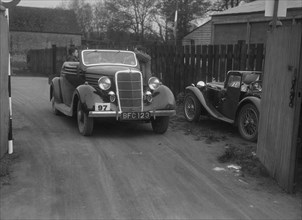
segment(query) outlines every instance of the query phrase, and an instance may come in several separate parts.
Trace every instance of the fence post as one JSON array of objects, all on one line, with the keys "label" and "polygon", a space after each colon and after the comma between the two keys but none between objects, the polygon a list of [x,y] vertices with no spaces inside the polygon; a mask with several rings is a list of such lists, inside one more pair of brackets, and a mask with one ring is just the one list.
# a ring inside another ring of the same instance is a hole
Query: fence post
[{"label": "fence post", "polygon": [[226,49],[227,49],[226,45],[221,45],[221,55],[220,60],[219,75],[219,81],[221,82],[225,81],[226,69]]},{"label": "fence post", "polygon": [[208,47],[207,45],[203,45],[202,48],[202,56],[201,54],[202,60],[201,76],[201,80],[205,82],[207,81],[207,66],[208,54],[207,56],[208,52]]},{"label": "fence post", "polygon": [[219,46],[220,45],[214,45],[214,46],[213,50],[214,49],[213,53],[214,51],[213,70],[213,75],[212,73],[213,78],[217,81],[219,81],[219,66],[220,56],[219,51],[220,53]]},{"label": "fence post", "polygon": [[261,71],[263,70],[263,66],[264,52],[264,44],[257,44],[256,53],[256,62],[255,66],[257,71]]},{"label": "fence post", "polygon": [[207,75],[207,82],[211,82],[212,81],[213,73],[213,65],[214,51],[214,47],[213,45],[209,45],[208,48],[208,60]]},{"label": "fence post", "polygon": [[56,62],[57,58],[56,60],[57,53],[57,50],[56,45],[52,45],[52,66],[53,74],[56,75]]}]

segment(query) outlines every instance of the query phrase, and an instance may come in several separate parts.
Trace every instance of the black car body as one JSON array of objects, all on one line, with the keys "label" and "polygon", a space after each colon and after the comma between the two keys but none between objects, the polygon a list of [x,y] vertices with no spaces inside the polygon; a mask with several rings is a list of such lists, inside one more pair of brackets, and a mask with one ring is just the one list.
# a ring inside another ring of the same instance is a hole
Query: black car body
[{"label": "black car body", "polygon": [[262,77],[262,73],[257,71],[228,71],[225,82],[213,82],[205,84],[205,83],[201,81],[196,84],[198,85],[193,85],[186,87],[186,93],[184,107],[185,118],[189,121],[198,121],[201,115],[209,115],[217,119],[237,125],[240,133],[243,138],[247,140],[253,141],[257,140],[261,93]]},{"label": "black car body", "polygon": [[52,79],[50,86],[50,97],[52,105],[52,109],[55,114],[62,113],[68,116],[76,116],[80,133],[84,135],[91,135],[93,130],[94,118],[98,117],[111,118],[118,120],[132,120],[150,122],[155,133],[163,133],[168,129],[169,117],[175,114],[175,101],[173,93],[154,76],[147,80],[140,70],[139,65],[135,53],[130,51],[114,50],[82,50],[79,54],[79,62],[65,62],[62,67],[60,76]]}]

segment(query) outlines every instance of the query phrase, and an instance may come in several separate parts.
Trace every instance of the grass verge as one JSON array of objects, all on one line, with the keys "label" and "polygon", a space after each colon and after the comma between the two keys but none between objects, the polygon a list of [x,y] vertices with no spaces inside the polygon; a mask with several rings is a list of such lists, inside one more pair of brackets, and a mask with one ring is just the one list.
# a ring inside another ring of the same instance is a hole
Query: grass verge
[{"label": "grass verge", "polygon": [[255,151],[256,153],[256,146],[248,145],[245,146],[241,145],[240,146],[231,144],[226,146],[225,149],[224,153],[217,158],[220,163],[234,163],[240,166],[241,166],[241,171],[245,174],[247,174],[258,177],[267,177],[270,175],[269,174],[266,168],[265,168],[257,157]]}]

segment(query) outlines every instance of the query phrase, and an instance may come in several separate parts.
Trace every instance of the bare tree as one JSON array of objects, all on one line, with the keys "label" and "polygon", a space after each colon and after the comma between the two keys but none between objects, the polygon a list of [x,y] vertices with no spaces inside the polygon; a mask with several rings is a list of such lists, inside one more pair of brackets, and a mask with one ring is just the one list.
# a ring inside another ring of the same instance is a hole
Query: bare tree
[{"label": "bare tree", "polygon": [[91,31],[92,33],[93,27],[93,13],[92,6],[88,3],[85,2],[85,0],[71,0],[68,7],[74,11],[76,15],[78,24],[80,28],[83,35],[86,39],[89,38]]},{"label": "bare tree", "polygon": [[131,28],[132,30],[135,34],[137,38],[137,40],[144,41],[145,33],[148,29],[149,30],[152,25],[152,17],[155,12],[155,4],[158,0],[107,0],[106,3],[108,7],[109,11],[112,10],[117,10],[122,14],[128,18],[130,19]]}]

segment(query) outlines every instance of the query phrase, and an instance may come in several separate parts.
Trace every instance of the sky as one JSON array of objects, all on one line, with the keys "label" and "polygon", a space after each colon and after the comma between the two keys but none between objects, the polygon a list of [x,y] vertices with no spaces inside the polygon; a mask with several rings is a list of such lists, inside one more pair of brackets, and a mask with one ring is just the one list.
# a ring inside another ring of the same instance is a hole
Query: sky
[{"label": "sky", "polygon": [[[60,6],[69,2],[69,0],[21,0],[18,6],[36,7],[41,7],[54,8]],[[86,2],[90,2],[93,3],[97,1],[98,0],[86,0]],[[11,0],[2,0],[3,2],[7,2]]]}]

